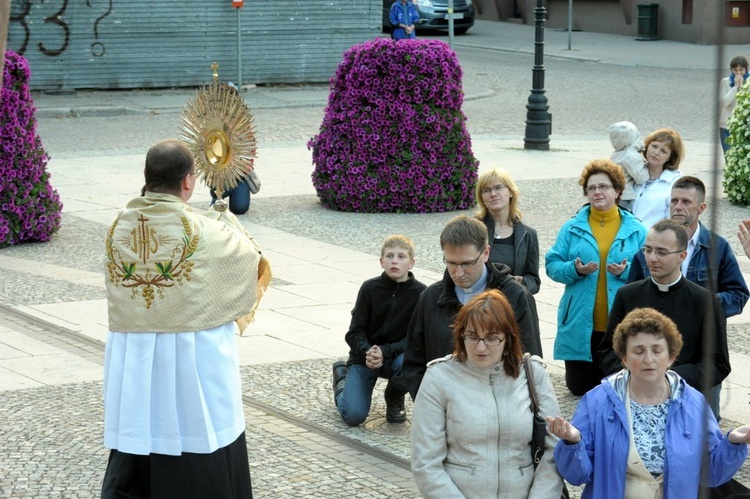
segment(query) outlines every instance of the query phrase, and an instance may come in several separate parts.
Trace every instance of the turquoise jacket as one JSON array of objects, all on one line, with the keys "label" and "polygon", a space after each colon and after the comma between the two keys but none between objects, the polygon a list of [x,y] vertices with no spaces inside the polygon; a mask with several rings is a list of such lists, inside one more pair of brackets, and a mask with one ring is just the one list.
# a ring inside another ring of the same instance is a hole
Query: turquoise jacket
[{"label": "turquoise jacket", "polygon": [[[546,255],[546,274],[553,280],[566,286],[558,308],[557,331],[554,346],[554,359],[569,361],[592,361],[590,342],[593,328],[593,313],[599,273],[607,268],[600,268],[591,274],[584,276],[578,274],[575,267],[575,258],[580,258],[583,263],[593,261],[599,263],[600,258],[598,246],[588,222],[591,206],[585,205],[575,216],[563,225],[558,234],[555,244]],[[627,258],[628,266],[619,277],[607,272],[607,290],[608,312],[611,307],[617,290],[626,283],[632,257],[645,243],[646,229],[629,211],[620,209],[621,225],[607,255],[606,263],[619,263]]]}]

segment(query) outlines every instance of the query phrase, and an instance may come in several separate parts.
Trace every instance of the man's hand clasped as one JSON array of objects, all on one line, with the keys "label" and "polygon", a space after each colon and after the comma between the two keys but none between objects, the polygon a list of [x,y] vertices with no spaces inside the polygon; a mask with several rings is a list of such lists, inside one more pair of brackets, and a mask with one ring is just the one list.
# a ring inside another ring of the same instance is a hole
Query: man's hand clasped
[{"label": "man's hand clasped", "polygon": [[366,366],[371,369],[380,369],[383,364],[383,356],[382,351],[377,345],[373,345],[366,353]]}]

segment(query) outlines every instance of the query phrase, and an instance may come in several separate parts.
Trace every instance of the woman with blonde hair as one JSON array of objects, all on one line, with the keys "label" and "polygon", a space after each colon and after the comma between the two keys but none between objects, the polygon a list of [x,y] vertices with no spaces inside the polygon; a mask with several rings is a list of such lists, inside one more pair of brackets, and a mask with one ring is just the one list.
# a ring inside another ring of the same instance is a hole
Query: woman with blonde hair
[{"label": "woman with blonde hair", "polygon": [[493,169],[484,173],[479,177],[475,192],[476,201],[478,206],[476,217],[486,224],[488,232],[488,239],[491,250],[490,262],[508,265],[515,280],[525,286],[532,294],[536,294],[540,289],[539,266],[539,247],[537,234],[535,230],[521,222],[522,214],[518,207],[519,189],[509,174],[505,170]]}]

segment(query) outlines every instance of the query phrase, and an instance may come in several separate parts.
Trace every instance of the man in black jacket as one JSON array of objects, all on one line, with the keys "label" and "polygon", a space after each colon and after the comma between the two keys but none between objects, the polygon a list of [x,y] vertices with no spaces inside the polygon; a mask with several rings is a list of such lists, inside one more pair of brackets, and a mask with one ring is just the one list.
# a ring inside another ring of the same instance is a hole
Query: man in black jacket
[{"label": "man in black jacket", "polygon": [[515,281],[508,265],[490,263],[487,229],[480,220],[461,215],[448,222],[441,233],[440,240],[446,270],[443,279],[427,287],[421,294],[408,328],[402,373],[403,380],[412,398],[416,396],[428,362],[445,356],[453,352],[452,323],[461,306],[474,296],[488,289],[497,289],[503,293],[512,307],[521,332],[524,350],[542,357],[542,351],[537,313],[529,294],[524,286]]}]

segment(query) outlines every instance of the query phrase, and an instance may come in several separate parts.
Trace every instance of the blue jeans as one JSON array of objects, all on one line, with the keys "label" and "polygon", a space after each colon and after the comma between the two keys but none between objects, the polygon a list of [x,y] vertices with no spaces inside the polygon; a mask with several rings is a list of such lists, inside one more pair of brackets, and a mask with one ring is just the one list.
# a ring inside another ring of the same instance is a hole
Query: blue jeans
[{"label": "blue jeans", "polygon": [[336,398],[336,404],[339,412],[346,425],[355,426],[362,424],[366,419],[370,410],[373,390],[379,376],[390,380],[386,390],[396,396],[403,396],[404,392],[396,389],[391,384],[391,379],[396,376],[400,376],[403,360],[403,352],[385,364],[379,369],[371,369],[363,364],[349,364],[344,389]]},{"label": "blue jeans", "polygon": [[[250,189],[246,179],[242,178],[238,182],[236,187],[223,192],[222,199],[229,197],[229,210],[236,215],[240,215],[245,213],[249,210],[251,194],[250,193]],[[212,206],[216,199],[215,191],[211,188]]]}]

